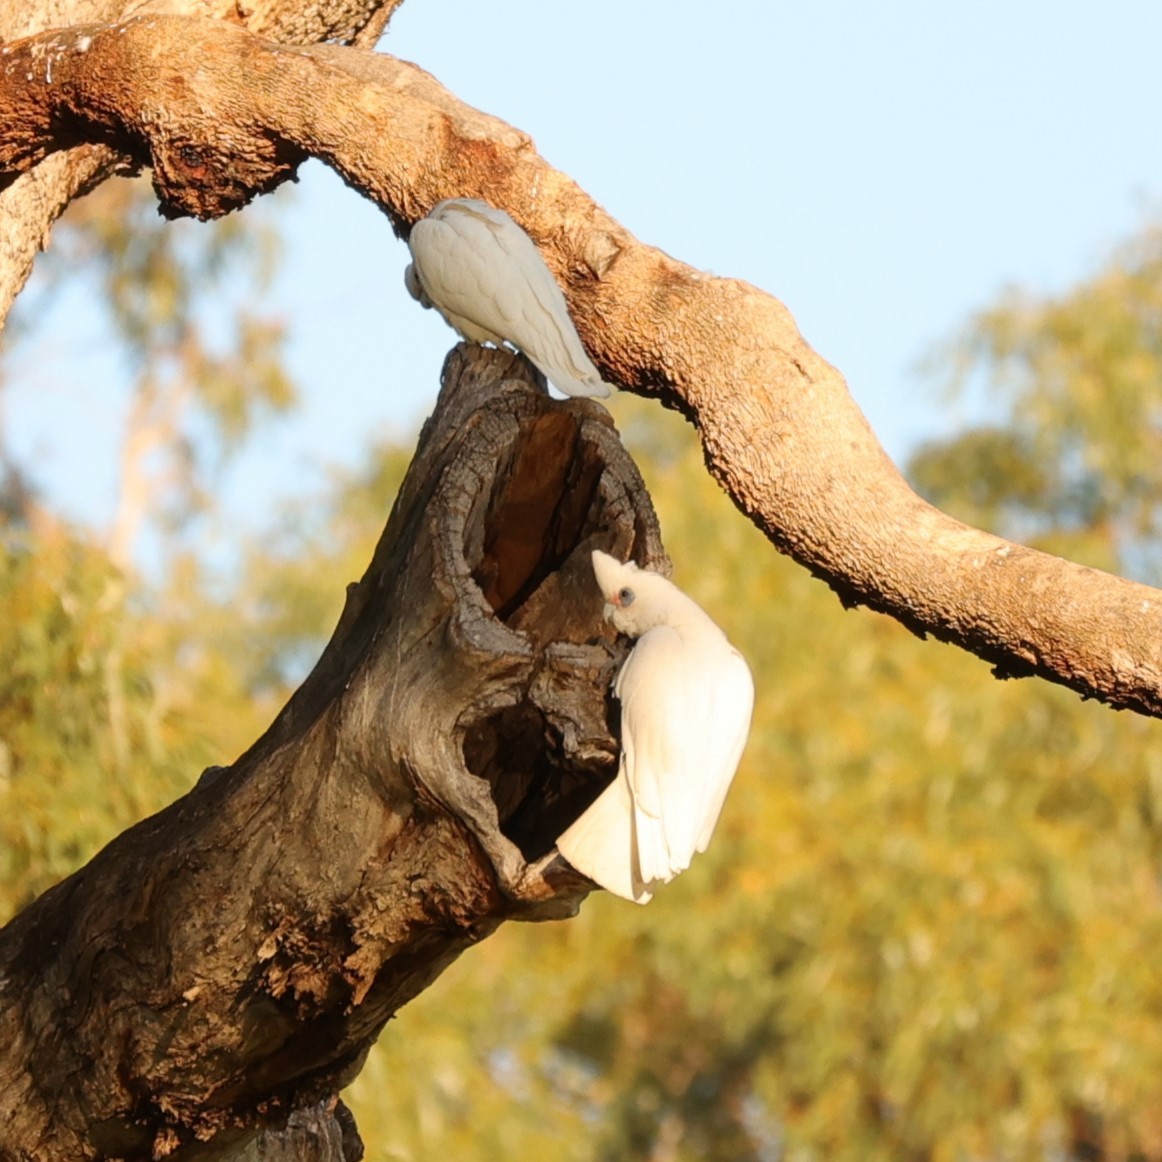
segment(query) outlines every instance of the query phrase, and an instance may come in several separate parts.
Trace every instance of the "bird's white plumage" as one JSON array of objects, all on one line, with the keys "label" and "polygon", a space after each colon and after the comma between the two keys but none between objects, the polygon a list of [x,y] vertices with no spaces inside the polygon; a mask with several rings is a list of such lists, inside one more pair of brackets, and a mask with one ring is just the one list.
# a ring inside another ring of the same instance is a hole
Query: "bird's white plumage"
[{"label": "bird's white plumage", "polygon": [[413,226],[408,242],[413,261],[404,272],[406,289],[424,306],[434,307],[459,334],[472,342],[516,346],[560,391],[573,396],[608,396],[610,391],[586,352],[569,315],[564,296],[532,240],[506,213],[476,199],[452,199],[439,202],[429,214]]},{"label": "bird's white plumage", "polygon": [[665,578],[597,551],[593,555],[595,575],[606,601],[606,615],[619,630],[639,639],[615,681],[615,693],[621,704],[622,750],[617,778],[557,841],[558,850],[572,865],[611,892],[640,903],[647,903],[655,889],[687,868],[694,854],[707,848],[748,736],[754,693],[750,669],[719,628],[696,603]]}]

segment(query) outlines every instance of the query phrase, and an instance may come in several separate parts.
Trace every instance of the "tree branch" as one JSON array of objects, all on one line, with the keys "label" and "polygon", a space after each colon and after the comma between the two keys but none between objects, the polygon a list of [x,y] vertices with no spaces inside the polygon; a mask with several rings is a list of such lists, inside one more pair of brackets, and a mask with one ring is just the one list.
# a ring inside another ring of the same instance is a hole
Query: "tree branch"
[{"label": "tree branch", "polygon": [[231,768],[210,768],[189,795],[124,834],[0,930],[0,1158],[195,1157],[246,1146],[265,1126],[285,1127],[289,1113],[325,1107],[355,1074],[385,1022],[464,950],[507,920],[571,916],[591,886],[555,856],[555,839],[613,777],[617,745],[609,730],[610,678],[625,649],[604,621],[589,558],[595,546],[665,566],[649,497],[603,408],[588,401],[553,402],[520,356],[464,346],[450,356],[443,389],[367,573],[351,590],[339,624],[318,665],[262,739]]},{"label": "tree branch", "polygon": [[[30,274],[37,254],[47,246],[51,227],[70,202],[113,175],[135,171],[126,157],[101,147],[81,146],[49,159],[14,183],[0,182],[0,288],[0,327]],[[299,44],[326,41],[374,46],[403,0],[164,0],[153,2],[151,10],[234,21],[270,40]],[[83,21],[109,24],[143,7],[140,0],[0,0],[0,44],[31,36],[47,28],[61,28]]]},{"label": "tree branch", "polygon": [[[739,506],[779,547],[829,583],[848,605],[865,604],[993,662],[1002,677],[1035,674],[1116,706],[1162,715],[1162,593],[1022,547],[954,521],[916,496],[883,452],[837,371],[806,345],[781,302],[742,282],[706,276],[637,241],[563,175],[546,165],[524,134],[459,102],[414,65],[330,46],[288,51],[218,21],[149,17],[112,28],[93,27],[40,37],[7,47],[0,70],[0,168],[17,173],[50,152],[81,141],[109,142],[154,168],[156,188],[169,212],[213,217],[286,180],[304,153],[321,157],[387,212],[401,234],[443,196],[479,196],[505,208],[532,234],[564,288],[581,335],[608,379],[683,411],[700,431],[709,469]],[[197,70],[197,102],[182,80]]]}]

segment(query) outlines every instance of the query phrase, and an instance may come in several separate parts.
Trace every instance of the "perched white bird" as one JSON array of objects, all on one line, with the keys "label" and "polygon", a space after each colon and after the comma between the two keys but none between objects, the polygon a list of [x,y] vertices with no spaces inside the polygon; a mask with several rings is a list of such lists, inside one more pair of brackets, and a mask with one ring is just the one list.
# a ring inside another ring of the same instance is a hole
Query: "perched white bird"
[{"label": "perched white bird", "polygon": [[664,577],[595,550],[592,565],[606,602],[605,615],[617,629],[638,640],[616,680],[615,693],[621,704],[622,749],[617,778],[557,840],[557,849],[575,868],[611,892],[644,905],[656,889],[687,868],[694,854],[707,848],[748,736],[754,696],[753,682],[747,664],[720,629],[698,605]]},{"label": "perched white bird", "polygon": [[405,286],[424,307],[434,307],[461,336],[473,342],[515,346],[560,390],[570,396],[608,396],[610,391],[585,351],[568,312],[564,296],[530,237],[504,212],[476,199],[452,199],[439,202],[425,218],[414,224],[408,242],[413,261],[405,270]]}]

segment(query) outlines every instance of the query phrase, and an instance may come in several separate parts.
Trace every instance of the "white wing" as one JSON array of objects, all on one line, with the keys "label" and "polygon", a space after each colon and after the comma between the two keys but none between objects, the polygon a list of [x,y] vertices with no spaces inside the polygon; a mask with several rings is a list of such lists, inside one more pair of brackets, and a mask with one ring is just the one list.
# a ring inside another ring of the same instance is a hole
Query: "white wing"
[{"label": "white wing", "polygon": [[475,199],[454,199],[438,204],[429,216],[416,223],[408,240],[413,258],[413,273],[430,302],[460,334],[474,342],[509,343],[519,348],[555,386],[568,395],[608,397],[609,389],[586,353],[570,317],[564,297],[531,239],[507,214]]},{"label": "white wing", "polygon": [[614,781],[557,840],[557,849],[573,866],[612,893],[645,905],[650,899],[656,881],[665,882],[673,877],[668,844],[667,822],[674,827],[686,808],[675,800],[665,772],[676,769],[681,760],[682,736],[671,725],[686,713],[686,700],[678,671],[682,665],[683,643],[676,630],[664,625],[652,629],[638,641],[618,675],[614,691],[621,703],[622,742],[618,773]]},{"label": "white wing", "polygon": [[647,886],[668,881],[687,868],[694,854],[707,848],[745,744],[753,705],[753,685],[746,663],[719,632],[686,634],[665,625],[650,630],[640,639],[618,678],[618,695],[622,704],[622,762],[633,805],[640,880]]},{"label": "white wing", "polygon": [[696,849],[699,853],[706,851],[724,804],[725,798],[744,751],[750,728],[754,699],[753,679],[746,662],[738,651],[728,646],[729,651],[716,666],[709,714],[712,724],[706,776],[702,785],[705,792],[701,809],[702,827],[697,838]]},{"label": "white wing", "polygon": [[612,893],[640,904],[649,903],[652,895],[635,871],[638,865],[632,799],[627,785],[623,763],[615,779],[590,806],[557,840],[557,848],[572,866]]}]

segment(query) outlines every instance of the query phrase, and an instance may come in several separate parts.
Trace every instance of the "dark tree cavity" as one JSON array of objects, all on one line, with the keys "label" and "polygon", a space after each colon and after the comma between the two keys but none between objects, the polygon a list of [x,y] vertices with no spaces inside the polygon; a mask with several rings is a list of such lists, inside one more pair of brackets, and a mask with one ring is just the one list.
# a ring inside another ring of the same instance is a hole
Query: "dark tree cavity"
[{"label": "dark tree cavity", "polygon": [[350,589],[338,627],[316,667],[264,736],[230,768],[211,768],[187,796],[117,838],[88,865],[32,904],[0,932],[0,1158],[355,1158],[362,1148],[336,1095],[355,1075],[385,1022],[467,948],[507,920],[571,916],[591,886],[555,856],[554,840],[612,778],[616,757],[609,685],[625,646],[604,622],[589,555],[597,547],[664,570],[666,563],[649,497],[604,408],[588,400],[552,401],[521,356],[461,344],[448,358],[441,393],[366,575]]}]

